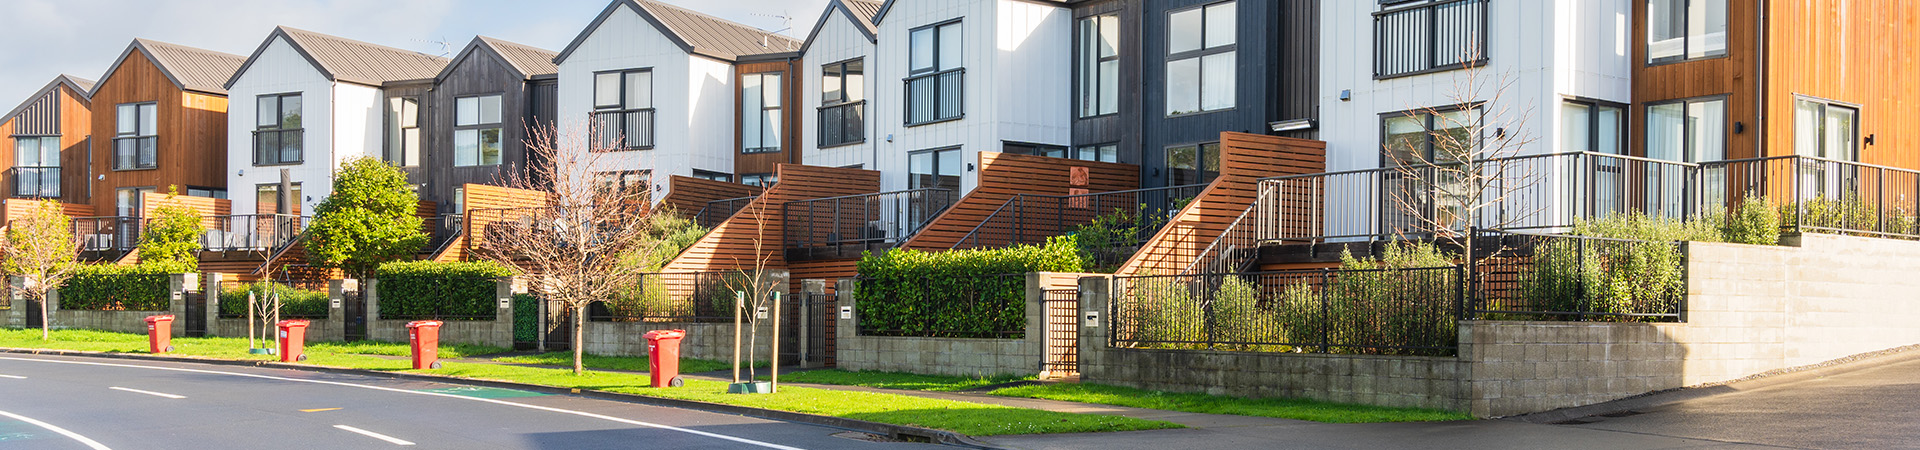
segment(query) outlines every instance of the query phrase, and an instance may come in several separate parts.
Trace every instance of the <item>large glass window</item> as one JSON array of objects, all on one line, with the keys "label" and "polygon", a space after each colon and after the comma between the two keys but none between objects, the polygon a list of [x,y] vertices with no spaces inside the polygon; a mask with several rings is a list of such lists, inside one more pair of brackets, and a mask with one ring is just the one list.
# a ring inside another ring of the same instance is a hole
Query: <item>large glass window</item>
[{"label": "large glass window", "polygon": [[112,166],[114,170],[157,169],[157,103],[133,103],[116,105],[116,125],[114,141],[114,157]]},{"label": "large glass window", "polygon": [[696,169],[692,172],[694,178],[713,181],[730,182],[732,181],[732,175],[728,173]]},{"label": "large glass window", "polygon": [[1076,147],[1074,150],[1074,158],[1087,161],[1106,162],[1118,162],[1118,144],[1109,143]]},{"label": "large glass window", "polygon": [[260,95],[257,99],[254,165],[298,164],[302,162],[304,146],[301,93]]},{"label": "large glass window", "polygon": [[1560,150],[1564,152],[1594,152],[1610,154],[1624,154],[1622,142],[1625,131],[1623,122],[1626,106],[1612,103],[1578,100],[1569,100],[1562,103],[1562,120]]},{"label": "large glass window", "polygon": [[909,34],[909,62],[910,76],[906,80],[906,124],[913,125],[961,118],[963,114],[964,96],[963,40],[961,22],[955,21],[913,29]]},{"label": "large glass window", "polygon": [[455,166],[497,165],[501,163],[502,143],[502,97],[498,95],[457,98],[455,111],[454,152]]},{"label": "large glass window", "polygon": [[15,138],[13,178],[15,183],[12,192],[15,197],[60,197],[60,167],[59,155],[61,144],[61,136],[24,136]]},{"label": "large glass window", "polygon": [[861,58],[823,65],[822,86],[822,102],[819,112],[819,147],[829,147],[864,142],[865,97],[864,92],[864,63]]},{"label": "large glass window", "polygon": [[596,73],[594,84],[595,111],[593,124],[595,136],[594,151],[649,149],[654,145],[654,111],[651,68]]},{"label": "large glass window", "polygon": [[957,148],[917,152],[909,155],[910,188],[916,189],[925,188],[941,188],[959,191],[961,187],[961,150]]},{"label": "large glass window", "polygon": [[741,174],[739,183],[751,186],[770,187],[777,183],[777,178],[775,174],[771,173],[757,173],[753,174]]},{"label": "large glass window", "polygon": [[1090,117],[1116,113],[1118,108],[1119,40],[1119,16],[1115,14],[1106,14],[1079,19],[1077,29],[1078,93],[1079,117]]},{"label": "large glass window", "polygon": [[387,123],[388,127],[385,160],[397,166],[416,166],[420,164],[421,137],[419,123],[420,115],[419,100],[415,98],[389,98]]},{"label": "large glass window", "polygon": [[156,192],[154,187],[134,187],[115,189],[116,215],[122,217],[137,217],[142,215],[143,200],[144,194]]},{"label": "large glass window", "polygon": [[619,200],[623,197],[631,197],[626,200],[636,200],[640,197],[647,197],[650,193],[650,170],[637,170],[633,171],[611,171],[594,173],[591,180],[601,201]]},{"label": "large glass window", "polygon": [[1165,150],[1168,170],[1167,186],[1180,186],[1207,183],[1217,176],[1220,170],[1220,150],[1217,142],[1191,145],[1170,147]]},{"label": "large glass window", "polygon": [[1472,131],[1480,120],[1478,108],[1464,109],[1440,109],[1393,113],[1383,116],[1382,133],[1384,149],[1382,166],[1408,166],[1453,163],[1470,156],[1478,142]]},{"label": "large glass window", "polygon": [[1710,98],[1672,101],[1647,105],[1646,146],[1648,158],[1673,161],[1694,162],[1706,162],[1724,160],[1726,156],[1726,127],[1725,100],[1721,98]]},{"label": "large glass window", "polygon": [[1858,161],[1858,109],[1823,101],[1803,98],[1795,101],[1795,151],[1797,155],[1849,161]]},{"label": "large glass window", "polygon": [[782,151],[782,114],[783,96],[782,75],[777,73],[763,73],[742,75],[741,107],[740,112],[741,127],[741,153],[766,153]]},{"label": "large glass window", "polygon": [[1647,27],[1647,50],[1649,63],[1659,63],[1725,55],[1728,47],[1728,0],[1648,0]]},{"label": "large glass window", "polygon": [[272,184],[260,184],[256,186],[256,214],[262,215],[281,214],[300,214],[301,205],[303,200],[302,195],[301,183],[293,183],[286,198],[287,202],[285,212],[280,209],[281,196],[279,190],[280,184],[274,183]]},{"label": "large glass window", "polygon": [[1235,105],[1237,36],[1236,19],[1236,2],[1229,1],[1173,12],[1169,17],[1168,53],[1166,67],[1166,99],[1167,115],[1172,116],[1228,109]]}]

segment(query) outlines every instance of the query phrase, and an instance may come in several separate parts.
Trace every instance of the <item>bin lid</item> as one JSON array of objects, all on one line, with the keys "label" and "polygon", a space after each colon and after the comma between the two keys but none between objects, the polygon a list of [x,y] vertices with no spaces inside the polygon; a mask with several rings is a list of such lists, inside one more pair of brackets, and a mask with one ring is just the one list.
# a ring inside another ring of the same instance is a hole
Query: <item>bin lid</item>
[{"label": "bin lid", "polygon": [[643,337],[649,340],[672,339],[684,339],[686,331],[675,329],[673,330],[655,330],[644,333]]},{"label": "bin lid", "polygon": [[409,328],[432,327],[437,328],[442,326],[444,322],[435,320],[420,320],[409,322],[406,326]]},{"label": "bin lid", "polygon": [[171,315],[156,315],[144,318],[145,322],[149,324],[159,322],[170,322],[175,320],[175,316]]},{"label": "bin lid", "polygon": [[304,328],[309,327],[309,320],[287,319],[289,320],[283,320],[277,323],[278,327],[288,328],[293,327]]}]

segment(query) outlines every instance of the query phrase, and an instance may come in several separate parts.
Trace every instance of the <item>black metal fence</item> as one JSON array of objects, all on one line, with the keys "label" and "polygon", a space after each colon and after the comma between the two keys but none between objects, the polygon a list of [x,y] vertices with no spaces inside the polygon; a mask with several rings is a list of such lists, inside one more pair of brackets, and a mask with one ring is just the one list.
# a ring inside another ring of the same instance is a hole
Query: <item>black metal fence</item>
[{"label": "black metal fence", "polygon": [[1788,230],[1914,239],[1920,236],[1915,214],[1920,214],[1920,171],[1838,160],[1801,156],[1781,156],[1700,163],[1700,201],[1708,208],[1733,209],[1749,198],[1766,197],[1780,213],[1783,228]]},{"label": "black metal fence", "polygon": [[436,251],[462,234],[464,230],[465,220],[464,214],[458,213],[437,214],[431,221],[430,225],[432,230],[428,244],[425,248]]},{"label": "black metal fence", "polygon": [[501,278],[469,276],[412,275],[383,275],[378,277],[377,292],[379,318],[383,320],[441,320],[488,321],[497,319],[497,291]]},{"label": "black metal fence", "polygon": [[1398,269],[1324,269],[1242,273],[1116,277],[1112,287],[1110,345],[1117,347],[1240,351],[1404,355],[1451,355],[1458,349],[1457,325],[1464,313],[1464,272],[1459,266]]},{"label": "black metal fence", "polygon": [[1008,200],[954,245],[954,249],[973,248],[1001,248],[1015,245],[1043,243],[1049,237],[1076,234],[1081,248],[1099,269],[1121,264],[1141,245],[1149,240],[1208,185],[1189,185],[1062,196],[1019,194]]},{"label": "black metal fence", "polygon": [[757,196],[744,197],[716,200],[710,201],[699,211],[693,217],[696,224],[704,228],[710,229],[724,222],[753,201]]},{"label": "black metal fence", "polygon": [[39,167],[20,166],[5,170],[6,177],[12,180],[12,198],[56,198],[61,196],[61,177],[62,173],[60,167]]},{"label": "black metal fence", "polygon": [[278,214],[246,215],[215,216],[202,219],[210,223],[201,240],[202,249],[210,251],[271,251],[292,243],[306,228],[312,217]]},{"label": "black metal fence", "polygon": [[858,312],[858,334],[865,336],[883,336],[1020,339],[1026,334],[1026,274],[1005,274],[1001,275],[943,277],[938,280],[881,280],[865,278],[857,280],[856,305]]},{"label": "black metal fence", "polygon": [[1683,321],[1687,288],[1687,248],[1685,242],[1653,242],[1574,236],[1506,234],[1492,236],[1498,246],[1478,261],[1473,297],[1472,318],[1493,320],[1652,321]]},{"label": "black metal fence", "polygon": [[820,256],[836,257],[849,255],[857,257],[861,251],[887,249],[903,243],[957,201],[956,192],[948,189],[925,188],[919,189],[805,200],[785,203],[783,223],[788,259],[809,259]]},{"label": "black metal fence", "polygon": [[1418,74],[1481,64],[1486,61],[1488,18],[1487,0],[1455,0],[1451,1],[1422,2],[1416,6],[1391,8],[1374,13],[1374,74],[1377,79]]},{"label": "black metal fence", "polygon": [[143,221],[140,217],[126,216],[104,216],[102,217],[78,217],[72,219],[70,227],[74,237],[81,242],[81,251],[92,252],[120,252],[131,251],[137,247],[142,230]]},{"label": "black metal fence", "polygon": [[254,299],[256,305],[269,305],[277,294],[280,302],[280,317],[284,319],[325,319],[329,317],[330,298],[329,293],[329,280],[283,280],[246,282],[230,280],[222,280],[217,287],[218,308],[216,312],[219,318],[243,318],[247,316],[249,293]]},{"label": "black metal fence", "polygon": [[645,274],[638,283],[611,300],[591,303],[587,310],[587,320],[602,322],[671,322],[724,323],[733,321],[733,307],[737,291],[749,286],[748,277],[741,272],[670,272]]},{"label": "black metal fence", "polygon": [[910,125],[934,122],[961,118],[964,112],[965,68],[914,76],[905,80],[906,110],[906,123]]}]

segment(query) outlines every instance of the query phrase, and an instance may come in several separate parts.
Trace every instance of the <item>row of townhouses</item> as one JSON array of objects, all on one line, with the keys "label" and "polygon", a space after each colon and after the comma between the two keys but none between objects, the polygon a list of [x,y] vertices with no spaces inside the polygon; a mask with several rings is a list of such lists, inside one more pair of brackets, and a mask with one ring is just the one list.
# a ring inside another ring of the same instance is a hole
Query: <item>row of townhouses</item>
[{"label": "row of townhouses", "polygon": [[[822,232],[831,246],[957,248],[1021,194],[1063,196],[1116,191],[1198,189],[1237,169],[1223,133],[1281,138],[1288,149],[1263,176],[1376,169],[1411,159],[1434,159],[1435,135],[1471,124],[1478,141],[1524,135],[1519,155],[1589,152],[1685,163],[1792,155],[1903,168],[1920,168],[1909,132],[1920,128],[1920,82],[1905,73],[1914,66],[1914,5],[1896,0],[1375,0],[832,0],[801,40],[654,0],[614,0],[558,52],[478,36],[451,59],[280,26],[245,57],[136,38],[97,82],[62,74],[0,120],[16,151],[0,155],[10,199],[61,199],[96,250],[126,249],[149,200],[173,187],[227,220],[207,242],[209,251],[271,248],[286,242],[329,189],[333,169],[350,158],[377,157],[406,170],[440,233],[457,233],[476,196],[467,190],[526,167],[529,128],[556,128],[562,142],[592,142],[610,161],[594,174],[609,182],[650,184],[655,200],[694,213],[756,196],[785,208],[789,258],[809,259],[794,231],[809,202],[860,196],[867,205],[911,194],[916,198],[851,228]],[[1062,171],[1060,182],[1007,183],[988,166],[1008,167],[1023,155]],[[800,180],[850,189],[780,194],[779,186]],[[937,242],[913,242],[948,219],[963,220]],[[958,218],[969,196],[984,208]]]}]

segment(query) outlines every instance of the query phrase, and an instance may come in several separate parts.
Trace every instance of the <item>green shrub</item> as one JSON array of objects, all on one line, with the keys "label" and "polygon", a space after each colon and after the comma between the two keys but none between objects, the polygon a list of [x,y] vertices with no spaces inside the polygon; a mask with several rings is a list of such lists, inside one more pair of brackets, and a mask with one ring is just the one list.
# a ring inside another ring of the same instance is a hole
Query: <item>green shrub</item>
[{"label": "green shrub", "polygon": [[425,261],[383,263],[376,271],[380,311],[383,317],[433,318],[479,320],[491,320],[496,310],[497,279],[512,276],[508,267],[492,262],[472,262],[444,263]]},{"label": "green shrub", "polygon": [[514,342],[537,342],[540,322],[538,303],[538,298],[531,294],[515,294],[513,298]]},{"label": "green shrub", "polygon": [[1079,272],[1082,268],[1078,249],[1073,236],[1049,238],[1046,244],[1018,246],[1003,249],[942,251],[892,250],[879,255],[866,254],[857,265],[862,279],[855,293],[860,315],[860,329],[900,335],[954,337],[1020,337],[1024,334],[1002,335],[997,332],[1025,330],[1025,280],[1023,274],[1030,272]]},{"label": "green shrub", "polygon": [[[1124,209],[1117,208],[1111,213],[1098,216],[1088,223],[1076,226],[1072,233],[1075,238],[1083,267],[1090,272],[1101,273],[1112,273],[1131,253],[1131,249],[1138,244],[1138,237],[1141,232],[1140,224],[1133,213]],[[1127,255],[1115,255],[1124,251]]]},{"label": "green shrub", "polygon": [[[1781,217],[1777,209],[1771,206],[1771,200],[1764,196],[1748,196],[1732,214],[1728,215],[1726,221],[1721,227],[1723,239],[1728,242],[1764,245],[1774,245],[1779,243]],[[1709,217],[1717,215],[1709,213]]]},{"label": "green shrub", "polygon": [[1371,260],[1355,258],[1350,253],[1342,254],[1342,270],[1334,275],[1327,289],[1324,328],[1330,344],[1352,346],[1329,348],[1335,353],[1410,355],[1433,354],[1435,350],[1391,347],[1453,347],[1457,342],[1456,301],[1459,297],[1460,280],[1456,271],[1439,269],[1455,267],[1455,261],[1430,243],[1395,242],[1386,244],[1380,256]]},{"label": "green shrub", "polygon": [[198,272],[196,251],[200,249],[200,239],[205,229],[200,213],[196,209],[175,205],[163,205],[155,209],[155,217],[148,221],[141,233],[138,251],[140,265],[153,266],[156,270],[170,273],[189,273]]},{"label": "green shrub", "polygon": [[229,317],[244,317],[247,313],[247,304],[248,294],[252,293],[257,301],[264,302],[269,301],[273,295],[278,294],[281,300],[281,316],[316,317],[327,316],[330,300],[328,292],[302,289],[284,284],[267,281],[260,281],[231,288],[223,286],[218,294],[218,314]]},{"label": "green shrub", "polygon": [[170,309],[169,274],[159,267],[139,266],[124,266],[109,264],[86,264],[80,266],[69,280],[58,289],[60,310],[103,310],[166,311]]},{"label": "green shrub", "polygon": [[[1752,211],[1768,209],[1763,202],[1750,199],[1733,218],[1717,229],[1708,221],[1687,222],[1630,215],[1614,216],[1605,221],[1576,224],[1574,235],[1604,239],[1544,238],[1535,243],[1531,270],[1520,275],[1519,292],[1536,308],[1551,312],[1584,312],[1606,314],[1640,314],[1677,312],[1677,300],[1685,294],[1683,249],[1676,241],[1717,241],[1724,237],[1757,241],[1765,240],[1766,214]],[[1641,320],[1622,316],[1594,316],[1587,319],[1628,321]],[[1539,317],[1571,320],[1578,316]]]}]

